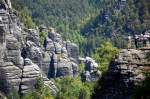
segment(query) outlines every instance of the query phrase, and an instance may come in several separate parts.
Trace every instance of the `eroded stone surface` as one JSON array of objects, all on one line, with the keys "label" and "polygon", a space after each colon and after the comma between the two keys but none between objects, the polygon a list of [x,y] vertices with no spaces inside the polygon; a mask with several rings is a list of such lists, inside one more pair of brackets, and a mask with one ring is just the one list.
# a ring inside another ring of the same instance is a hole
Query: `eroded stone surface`
[{"label": "eroded stone surface", "polygon": [[108,97],[111,99],[131,99],[131,97],[133,94],[133,90],[135,86],[142,84],[142,82],[145,78],[145,77],[143,73],[150,64],[149,60],[147,56],[149,55],[150,51],[150,49],[142,50],[128,49],[124,49],[120,51],[118,55],[119,55],[115,60],[110,63],[109,68],[107,75],[103,78],[103,85],[101,90],[99,90],[99,93],[97,97],[101,96],[101,99],[107,99]]}]

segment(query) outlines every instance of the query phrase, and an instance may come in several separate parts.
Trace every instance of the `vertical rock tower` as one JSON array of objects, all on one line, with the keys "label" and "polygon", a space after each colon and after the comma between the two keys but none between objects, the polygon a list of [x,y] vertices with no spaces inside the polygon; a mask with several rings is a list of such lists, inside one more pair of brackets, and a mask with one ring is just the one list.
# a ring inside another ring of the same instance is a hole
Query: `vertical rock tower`
[{"label": "vertical rock tower", "polygon": [[32,60],[28,58],[23,58],[22,53],[22,51],[23,47],[27,45],[27,43],[24,38],[23,33],[27,34],[26,35],[30,33],[31,32],[26,32],[21,25],[22,23],[20,22],[18,17],[14,14],[12,9],[10,0],[5,0],[4,2],[3,0],[3,4],[0,4],[0,92],[7,94],[13,90],[15,90],[21,94],[25,94],[26,93],[30,90],[33,89],[36,82],[37,77],[43,77],[46,85],[51,89],[54,94],[56,94],[57,89],[54,84],[45,77],[44,77],[42,72],[38,65],[32,62]]}]

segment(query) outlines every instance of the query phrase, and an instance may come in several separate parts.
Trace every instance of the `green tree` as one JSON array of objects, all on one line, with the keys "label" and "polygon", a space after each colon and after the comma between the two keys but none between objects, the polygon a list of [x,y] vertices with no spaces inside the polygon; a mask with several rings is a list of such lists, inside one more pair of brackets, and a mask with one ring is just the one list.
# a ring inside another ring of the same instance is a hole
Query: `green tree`
[{"label": "green tree", "polygon": [[118,49],[114,47],[113,46],[110,42],[106,41],[102,43],[99,48],[96,49],[96,51],[93,56],[99,64],[100,68],[99,66],[99,69],[104,72],[107,71],[109,63],[110,63],[110,60],[111,62],[113,58],[117,55],[118,51]]},{"label": "green tree", "polygon": [[29,13],[29,10],[25,7],[23,7],[19,12],[19,17],[20,17],[22,22],[24,23],[27,28],[34,28],[35,26],[35,25],[32,20],[32,18]]},{"label": "green tree", "polygon": [[46,39],[47,33],[43,32],[40,32],[39,34],[41,46],[42,45],[44,44],[44,40]]},{"label": "green tree", "polygon": [[93,85],[88,83],[86,83],[80,82],[82,81],[78,78],[65,77],[63,78],[57,78],[55,81],[59,89],[59,91],[57,95],[56,99],[90,99],[91,95],[93,91]]}]

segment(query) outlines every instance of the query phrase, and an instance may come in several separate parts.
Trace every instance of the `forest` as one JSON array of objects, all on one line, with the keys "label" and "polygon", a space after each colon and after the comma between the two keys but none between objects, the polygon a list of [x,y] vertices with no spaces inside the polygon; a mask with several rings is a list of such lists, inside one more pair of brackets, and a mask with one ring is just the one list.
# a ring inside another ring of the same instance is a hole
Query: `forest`
[{"label": "forest", "polygon": [[[125,48],[126,46],[126,41],[125,39],[127,35],[130,35],[139,34],[149,29],[150,20],[149,19],[150,5],[147,0],[125,0],[125,2],[122,0],[67,0],[33,0],[13,0],[13,3],[15,7],[15,9],[20,10],[24,13],[25,12],[30,16],[32,17],[34,23],[38,25],[45,24],[43,25],[50,26],[56,28],[57,31],[62,34],[64,39],[66,40],[68,39],[76,43],[80,46],[80,54],[83,55],[92,55],[92,54],[96,47],[99,47],[103,40],[111,40],[113,43],[113,45],[119,48]],[[30,19],[28,18],[29,19],[28,24],[32,25],[31,24]],[[24,9],[19,9],[22,8]]]}]

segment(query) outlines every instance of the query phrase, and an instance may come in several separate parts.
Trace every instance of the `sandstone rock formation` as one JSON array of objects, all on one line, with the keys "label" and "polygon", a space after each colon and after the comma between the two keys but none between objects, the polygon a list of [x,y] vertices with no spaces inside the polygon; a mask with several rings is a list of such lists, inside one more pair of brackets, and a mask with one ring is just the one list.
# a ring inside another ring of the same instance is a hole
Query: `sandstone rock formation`
[{"label": "sandstone rock formation", "polygon": [[119,52],[119,56],[114,60],[110,63],[109,69],[107,74],[102,80],[102,88],[97,90],[95,98],[93,99],[97,99],[96,97],[101,97],[101,99],[108,99],[106,98],[113,99],[131,99],[132,94],[133,96],[134,87],[138,85],[142,84],[142,82],[145,78],[145,75],[142,73],[145,72],[149,68],[150,64],[149,58],[148,58],[150,54],[150,49],[143,49],[139,50],[131,49],[124,49]]},{"label": "sandstone rock formation", "polygon": [[[56,95],[56,94],[58,90],[54,83],[48,79],[52,78],[68,76],[73,77],[77,77],[79,74],[78,65],[79,55],[78,46],[75,44],[69,41],[64,41],[61,35],[54,30],[53,28],[49,28],[42,26],[38,29],[29,29],[25,28],[24,24],[20,22],[20,19],[16,16],[12,10],[13,9],[8,9],[1,7],[0,8],[0,62],[0,92],[7,94],[12,90],[14,89],[20,93],[20,94],[24,94],[28,92],[29,90],[34,89],[36,81],[39,76],[43,78],[45,85],[49,87],[52,91],[52,94]],[[89,81],[96,81],[99,77],[100,76],[98,72],[95,68],[97,65],[94,60],[90,60],[86,59],[85,64],[85,71],[90,73],[90,77]],[[45,34],[46,35],[43,46],[40,40],[40,35],[38,34],[42,33],[40,32],[45,33]],[[10,2],[7,2],[11,5],[10,0],[7,0]],[[89,68],[91,69],[86,69]]]},{"label": "sandstone rock formation", "polygon": [[[46,68],[50,71],[45,70],[47,69],[44,69],[46,74],[48,74],[48,77],[51,78],[59,77],[64,76],[72,76],[70,77],[77,76],[78,74],[78,46],[76,44],[69,42],[63,41],[61,35],[56,32],[55,31],[53,28],[51,28],[48,33],[47,37],[46,37],[44,45],[45,53],[47,53],[47,60],[50,55],[51,59],[49,61],[49,65],[47,64],[43,65],[42,68]],[[77,66],[76,67],[76,68],[73,67]]]},{"label": "sandstone rock formation", "polygon": [[[39,43],[38,39],[39,40],[37,32],[29,30],[28,32],[24,31],[20,24],[21,24],[18,18],[13,12],[9,12],[9,10],[3,9],[4,8],[0,9],[0,16],[2,20],[1,19],[0,26],[0,91],[6,94],[8,94],[10,91],[15,89],[17,91],[21,94],[22,94],[26,93],[33,88],[36,81],[37,77],[41,76],[42,77],[44,76],[42,71],[38,65],[36,65],[40,62],[41,62],[42,55],[40,54],[42,53]],[[57,91],[57,90],[53,83],[47,79],[45,82],[45,83],[49,82],[49,84],[47,84],[55,95]],[[25,39],[22,33],[25,33]],[[24,49],[27,53],[24,53],[23,50]]]},{"label": "sandstone rock formation", "polygon": [[98,64],[95,62],[96,61],[89,57],[86,57],[84,60],[85,69],[83,75],[82,76],[82,80],[85,81],[91,82],[96,81],[98,81],[101,77],[102,76],[100,71],[98,69]]}]

